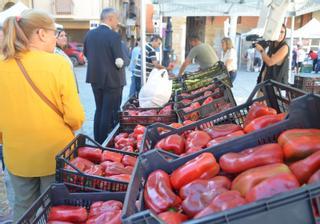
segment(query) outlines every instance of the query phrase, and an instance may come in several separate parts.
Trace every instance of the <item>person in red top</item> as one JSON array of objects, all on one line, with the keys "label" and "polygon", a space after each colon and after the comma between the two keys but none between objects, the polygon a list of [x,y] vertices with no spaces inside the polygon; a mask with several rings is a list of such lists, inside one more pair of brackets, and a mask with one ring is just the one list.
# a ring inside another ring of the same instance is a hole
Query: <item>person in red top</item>
[{"label": "person in red top", "polygon": [[312,50],[310,50],[309,54],[308,54],[311,59],[312,61],[313,59],[313,71],[315,71],[315,69],[318,59],[318,54]]}]

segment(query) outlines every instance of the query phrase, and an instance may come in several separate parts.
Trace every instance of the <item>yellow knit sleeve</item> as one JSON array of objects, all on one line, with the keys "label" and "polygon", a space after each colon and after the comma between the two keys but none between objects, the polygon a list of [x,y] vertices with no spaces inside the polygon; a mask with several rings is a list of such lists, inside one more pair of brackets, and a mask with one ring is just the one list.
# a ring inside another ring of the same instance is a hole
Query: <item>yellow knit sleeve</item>
[{"label": "yellow knit sleeve", "polygon": [[84,121],[85,115],[84,116],[84,111],[80,101],[79,94],[78,96],[77,89],[75,79],[72,71],[69,64],[65,61],[63,61],[60,71],[58,75],[60,80],[61,80],[60,87],[61,85],[60,91],[62,102],[64,118],[65,123],[66,123],[71,127],[73,131],[80,129]]}]

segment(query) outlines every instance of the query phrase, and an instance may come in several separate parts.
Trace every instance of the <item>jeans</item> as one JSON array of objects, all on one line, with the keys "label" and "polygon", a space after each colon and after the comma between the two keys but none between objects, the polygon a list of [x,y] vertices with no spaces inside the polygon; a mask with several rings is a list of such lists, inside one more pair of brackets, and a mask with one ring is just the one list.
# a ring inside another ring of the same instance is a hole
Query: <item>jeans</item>
[{"label": "jeans", "polygon": [[236,77],[237,73],[237,71],[229,71],[230,78],[232,83],[233,83]]},{"label": "jeans", "polygon": [[16,176],[13,174],[9,172],[10,178],[14,191],[15,195],[14,208],[14,215],[13,220],[15,224],[20,217],[21,219],[21,217],[37,198],[53,183],[55,179],[55,175],[46,176],[42,177],[22,177]]},{"label": "jeans", "polygon": [[133,71],[131,77],[131,82],[129,94],[129,97],[131,97],[136,94],[136,87],[135,76],[133,75]]},{"label": "jeans", "polygon": [[109,133],[119,122],[118,112],[120,109],[122,97],[122,87],[116,88],[108,88],[102,89],[92,86],[94,96],[96,105],[96,109],[94,119],[94,138],[98,143],[102,144],[107,137]]},{"label": "jeans", "polygon": [[134,76],[135,80],[135,85],[136,89],[135,87],[137,95],[139,94],[141,87],[141,77]]}]

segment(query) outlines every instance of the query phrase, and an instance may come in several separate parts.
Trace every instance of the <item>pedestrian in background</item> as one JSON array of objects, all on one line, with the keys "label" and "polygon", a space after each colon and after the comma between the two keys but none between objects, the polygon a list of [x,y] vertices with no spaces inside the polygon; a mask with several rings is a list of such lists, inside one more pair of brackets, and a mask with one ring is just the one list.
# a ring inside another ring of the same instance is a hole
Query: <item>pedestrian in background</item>
[{"label": "pedestrian in background", "polygon": [[179,70],[179,76],[182,76],[187,66],[192,63],[193,59],[199,64],[201,70],[203,70],[207,69],[211,67],[217,62],[218,62],[218,57],[213,47],[208,44],[204,43],[201,42],[199,36],[195,35],[191,35],[189,39],[190,45],[191,43],[192,48],[189,53]]},{"label": "pedestrian in background", "polygon": [[[146,77],[147,79],[149,75],[153,68],[162,69],[166,68],[160,64],[157,59],[156,54],[156,49],[160,48],[162,42],[162,38],[161,37],[156,35],[151,38],[151,42],[146,44],[145,49],[146,47]],[[138,57],[137,63],[136,63],[134,72],[135,80],[136,93],[139,93],[141,88],[141,79],[142,75],[141,68],[141,50],[140,53]]]},{"label": "pedestrian in background", "polygon": [[252,72],[254,68],[254,57],[255,49],[251,46],[252,47],[248,48],[245,54],[245,58],[247,61],[247,72]]},{"label": "pedestrian in background", "polygon": [[137,41],[134,48],[132,50],[131,54],[131,58],[129,66],[129,70],[131,74],[131,83],[129,95],[130,97],[134,95],[137,95],[135,81],[135,77],[134,73],[135,67],[137,63],[139,55],[141,51],[140,40],[140,38],[137,38]]},{"label": "pedestrian in background", "polygon": [[74,67],[72,62],[70,58],[64,51],[68,44],[68,39],[67,34],[64,30],[60,29],[59,28],[57,35],[57,41],[55,49],[55,53],[60,55],[64,57],[68,62],[69,63],[74,75],[75,81],[77,86],[77,90],[79,94],[79,89],[78,84],[75,73],[74,72]]},{"label": "pedestrian in background", "polygon": [[302,47],[301,45],[297,45],[298,50],[297,51],[297,74],[299,74],[300,73],[303,66],[303,63],[306,58],[306,53]]},{"label": "pedestrian in background", "polygon": [[118,14],[116,10],[112,8],[106,8],[102,10],[100,18],[101,24],[95,29],[89,31],[86,35],[84,43],[84,54],[88,61],[86,81],[91,84],[95,100],[96,108],[94,119],[94,137],[97,142],[102,143],[107,137],[109,133],[115,126],[119,122],[118,113],[121,103],[123,86],[126,84],[124,66],[123,53],[121,47],[121,37],[116,31],[119,22],[118,18]]},{"label": "pedestrian in background", "polygon": [[225,65],[227,69],[231,79],[232,84],[233,83],[236,77],[237,73],[237,53],[233,46],[233,44],[231,38],[226,37],[222,39],[222,48],[223,52],[221,61],[224,62]]},{"label": "pedestrian in background", "polygon": [[312,71],[315,71],[318,59],[318,54],[312,50],[310,50],[308,55],[313,62],[313,67]]},{"label": "pedestrian in background", "polygon": [[9,17],[4,23],[4,41],[2,49],[3,58],[0,62],[0,141],[3,145],[4,161],[9,174],[15,195],[14,202],[14,224],[55,179],[56,164],[55,157],[74,137],[74,132],[80,128],[84,120],[84,114],[76,88],[73,75],[68,62],[59,55],[53,54],[56,43],[56,31],[54,21],[47,13],[34,10],[28,10],[23,13],[21,17]]}]

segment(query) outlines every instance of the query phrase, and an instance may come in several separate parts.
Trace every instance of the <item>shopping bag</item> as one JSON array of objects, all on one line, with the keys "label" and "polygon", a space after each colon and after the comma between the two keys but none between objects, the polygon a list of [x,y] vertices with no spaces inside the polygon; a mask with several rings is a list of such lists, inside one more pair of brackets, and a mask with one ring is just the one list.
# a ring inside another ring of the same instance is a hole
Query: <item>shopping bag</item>
[{"label": "shopping bag", "polygon": [[172,91],[172,82],[173,81],[169,80],[169,76],[167,70],[163,69],[159,70],[160,69],[153,69],[150,74],[148,79],[144,86],[141,89],[139,95],[139,103],[140,107],[144,108],[155,107],[161,107],[165,105],[170,99]]}]

